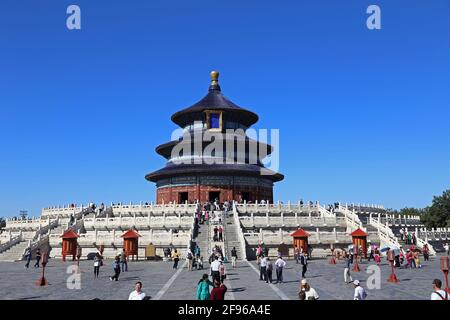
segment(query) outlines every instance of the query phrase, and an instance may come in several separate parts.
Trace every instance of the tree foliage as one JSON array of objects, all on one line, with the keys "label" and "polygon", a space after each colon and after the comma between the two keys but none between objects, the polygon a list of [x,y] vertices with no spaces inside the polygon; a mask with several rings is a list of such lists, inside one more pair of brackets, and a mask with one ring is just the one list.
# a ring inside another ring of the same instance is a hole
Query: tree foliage
[{"label": "tree foliage", "polygon": [[424,209],[425,213],[421,216],[421,220],[427,228],[450,227],[450,190],[445,190],[441,196],[434,196],[431,206]]}]

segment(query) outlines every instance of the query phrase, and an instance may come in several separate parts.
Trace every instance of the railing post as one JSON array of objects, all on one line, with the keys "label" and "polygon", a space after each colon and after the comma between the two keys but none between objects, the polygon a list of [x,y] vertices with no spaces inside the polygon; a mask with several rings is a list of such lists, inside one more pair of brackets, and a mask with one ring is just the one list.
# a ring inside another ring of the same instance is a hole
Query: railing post
[{"label": "railing post", "polygon": [[339,242],[338,241],[336,228],[333,228],[334,237],[335,239],[335,243]]},{"label": "railing post", "polygon": [[320,233],[319,228],[316,228],[316,233],[317,243],[320,243]]},{"label": "railing post", "polygon": [[266,212],[266,222],[267,226],[270,226],[269,219],[269,214],[270,213]]},{"label": "railing post", "polygon": [[255,213],[251,212],[251,221],[252,227],[255,227],[254,214]]},{"label": "railing post", "polygon": [[247,213],[247,202],[248,201],[244,200],[244,213]]}]

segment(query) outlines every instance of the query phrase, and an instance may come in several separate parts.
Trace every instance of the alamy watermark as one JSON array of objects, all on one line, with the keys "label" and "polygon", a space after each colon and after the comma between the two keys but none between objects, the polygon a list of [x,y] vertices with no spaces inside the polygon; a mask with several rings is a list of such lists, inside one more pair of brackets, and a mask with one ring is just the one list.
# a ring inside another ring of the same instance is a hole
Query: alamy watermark
[{"label": "alamy watermark", "polygon": [[[254,129],[250,128],[244,131],[243,129],[226,129],[225,132],[201,129],[203,125],[200,121],[194,123],[194,130],[175,129],[170,140],[179,142],[172,148],[169,161],[174,164],[178,165],[185,164],[204,164],[208,165],[237,164],[262,165],[261,170],[261,175],[272,175],[277,173],[279,169],[280,161],[279,147],[280,143],[280,136],[279,129]],[[269,132],[270,134],[270,146],[269,143]]]}]

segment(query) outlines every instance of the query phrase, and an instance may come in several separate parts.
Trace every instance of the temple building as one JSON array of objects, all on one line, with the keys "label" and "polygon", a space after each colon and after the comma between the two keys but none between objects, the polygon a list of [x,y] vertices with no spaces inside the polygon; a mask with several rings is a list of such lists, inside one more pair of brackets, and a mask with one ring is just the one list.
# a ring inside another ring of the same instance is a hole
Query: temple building
[{"label": "temple building", "polygon": [[[163,203],[173,202],[178,203],[201,201],[201,202],[217,200],[221,202],[230,201],[266,201],[273,202],[273,190],[274,182],[281,181],[285,176],[264,167],[261,161],[273,152],[273,146],[255,140],[248,137],[245,131],[258,121],[258,115],[237,105],[229,100],[223,95],[218,82],[219,73],[214,70],[211,74],[211,82],[207,95],[197,103],[172,115],[171,120],[183,129],[183,135],[178,139],[161,145],[156,148],[156,152],[168,160],[164,168],[146,175],[147,180],[156,183],[157,190],[156,203]],[[223,148],[210,149],[212,141]],[[215,140],[203,138],[213,136]],[[234,134],[226,134],[233,130]],[[201,140],[197,139],[199,135]]]}]

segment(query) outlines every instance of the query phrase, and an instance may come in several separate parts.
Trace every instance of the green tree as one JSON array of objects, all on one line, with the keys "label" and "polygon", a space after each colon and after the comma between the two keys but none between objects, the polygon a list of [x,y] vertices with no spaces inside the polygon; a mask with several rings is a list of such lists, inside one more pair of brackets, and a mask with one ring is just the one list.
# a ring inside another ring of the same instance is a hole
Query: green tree
[{"label": "green tree", "polygon": [[6,226],[6,220],[2,217],[0,217],[0,229],[3,228],[7,227]]},{"label": "green tree", "polygon": [[445,190],[441,196],[434,196],[431,206],[425,209],[426,213],[422,217],[422,221],[427,228],[450,227],[450,190]]}]

